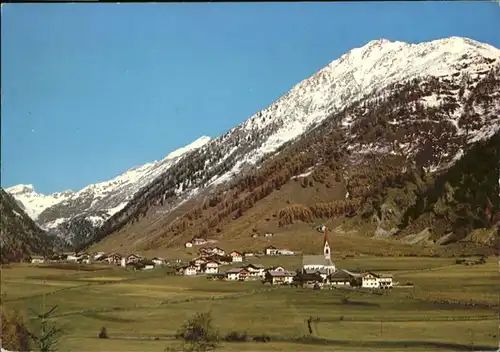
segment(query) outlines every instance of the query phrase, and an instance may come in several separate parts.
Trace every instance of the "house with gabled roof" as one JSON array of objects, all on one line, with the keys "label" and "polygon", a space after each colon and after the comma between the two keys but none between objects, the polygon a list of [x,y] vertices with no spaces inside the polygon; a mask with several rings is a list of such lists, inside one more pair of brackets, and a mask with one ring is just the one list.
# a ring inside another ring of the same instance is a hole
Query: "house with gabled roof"
[{"label": "house with gabled roof", "polygon": [[204,273],[209,274],[218,274],[219,264],[217,261],[212,260],[208,260],[205,264],[203,264],[201,268]]},{"label": "house with gabled roof", "polygon": [[226,276],[227,279],[233,281],[242,280],[246,280],[246,279],[248,276],[248,271],[243,268],[234,268],[230,269],[225,272]]},{"label": "house with gabled roof", "polygon": [[182,266],[176,269],[176,272],[181,275],[190,276],[195,276],[197,273],[198,269],[196,266],[192,265],[188,265],[186,266]]},{"label": "house with gabled roof", "polygon": [[249,278],[254,278],[259,279],[257,278],[263,279],[265,275],[265,269],[263,265],[259,264],[249,264],[244,267],[248,272],[249,274]]},{"label": "house with gabled roof", "polygon": [[330,274],[327,279],[330,284],[336,286],[351,286],[351,282],[355,279],[349,272],[343,269],[340,269],[335,272]]},{"label": "house with gabled roof", "polygon": [[361,286],[364,288],[377,288],[385,289],[392,288],[392,282],[393,278],[391,274],[379,274],[372,272],[364,272],[361,277]]},{"label": "house with gabled roof", "polygon": [[134,262],[136,263],[140,261],[143,257],[141,255],[134,253],[132,253],[126,257],[126,262],[129,263]]},{"label": "house with gabled roof", "polygon": [[279,284],[291,284],[296,274],[294,271],[269,271],[265,274],[265,278],[266,282],[270,282],[272,285]]},{"label": "house with gabled roof", "polygon": [[240,252],[236,251],[232,251],[230,254],[231,259],[232,257],[232,262],[242,262],[243,260],[243,256]]},{"label": "house with gabled roof", "polygon": [[115,253],[111,253],[104,259],[110,264],[119,265],[121,264],[122,256],[119,254]]}]

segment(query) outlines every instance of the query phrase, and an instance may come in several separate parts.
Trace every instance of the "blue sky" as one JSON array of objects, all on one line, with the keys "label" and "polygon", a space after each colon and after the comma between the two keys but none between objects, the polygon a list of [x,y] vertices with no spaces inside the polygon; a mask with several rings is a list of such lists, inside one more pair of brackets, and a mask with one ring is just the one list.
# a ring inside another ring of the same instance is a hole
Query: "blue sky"
[{"label": "blue sky", "polygon": [[500,32],[494,25],[500,21],[500,6],[491,2],[355,3],[288,3],[105,4],[10,4],[2,6],[1,63],[2,116],[1,165],[2,188],[21,183],[32,184],[42,193],[82,188],[86,185],[111,178],[132,167],[157,159],[203,135],[216,137],[267,106],[293,86],[354,47],[359,47],[374,39],[384,38],[412,42],[419,42],[451,36],[465,36],[500,47]]}]

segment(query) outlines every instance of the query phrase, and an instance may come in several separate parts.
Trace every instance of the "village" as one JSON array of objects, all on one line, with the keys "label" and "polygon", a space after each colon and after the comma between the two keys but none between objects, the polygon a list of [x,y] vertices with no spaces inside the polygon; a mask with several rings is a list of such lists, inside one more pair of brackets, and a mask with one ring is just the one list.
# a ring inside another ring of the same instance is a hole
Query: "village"
[{"label": "village", "polygon": [[[255,263],[248,263],[249,259],[258,259],[264,256],[297,256],[295,252],[270,246],[259,252],[246,252],[232,251],[228,253],[223,249],[216,246],[212,247],[204,247],[210,242],[201,238],[194,238],[185,244],[186,248],[200,247],[195,258],[187,262],[177,259],[170,261],[160,257],[147,258],[135,253],[125,256],[115,253],[96,252],[91,255],[87,253],[67,253],[53,256],[49,258],[37,257],[30,258],[31,263],[40,264],[47,262],[70,262],[83,264],[100,263],[120,266],[129,270],[151,270],[157,267],[170,267],[176,275],[191,276],[198,276],[202,275],[211,280],[239,281],[260,280],[263,284],[278,285],[288,285],[320,289],[326,287],[344,287],[376,289],[389,289],[396,285],[391,274],[385,273],[376,273],[372,271],[355,272],[350,270],[337,268],[331,258],[331,252],[326,229],[322,229],[324,236],[323,254],[317,255],[302,255],[302,266],[297,269],[287,269],[282,266],[265,267],[264,265]],[[271,237],[272,233],[265,236]]]}]

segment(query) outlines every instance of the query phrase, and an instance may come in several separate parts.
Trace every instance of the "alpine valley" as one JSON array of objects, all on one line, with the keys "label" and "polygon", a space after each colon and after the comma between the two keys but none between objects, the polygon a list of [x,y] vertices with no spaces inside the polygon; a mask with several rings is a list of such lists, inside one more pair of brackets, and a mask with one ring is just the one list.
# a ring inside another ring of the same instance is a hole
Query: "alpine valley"
[{"label": "alpine valley", "polygon": [[194,237],[218,239],[251,239],[254,233],[272,232],[286,234],[287,245],[293,250],[308,250],[300,234],[324,223],[332,230],[332,236],[362,236],[368,241],[390,241],[427,247],[469,246],[493,249],[498,244],[500,216],[499,164],[500,156],[500,49],[460,36],[415,44],[378,39],[360,48],[353,49],[297,85],[266,108],[218,138],[202,137],[185,147],[171,153],[164,159],[131,169],[112,180],[88,186],[78,192],[66,191],[49,195],[38,194],[31,185],[18,185],[5,190],[17,200],[19,205],[41,228],[71,242],[74,246],[116,250],[144,251],[161,248],[181,247],[184,242]]}]

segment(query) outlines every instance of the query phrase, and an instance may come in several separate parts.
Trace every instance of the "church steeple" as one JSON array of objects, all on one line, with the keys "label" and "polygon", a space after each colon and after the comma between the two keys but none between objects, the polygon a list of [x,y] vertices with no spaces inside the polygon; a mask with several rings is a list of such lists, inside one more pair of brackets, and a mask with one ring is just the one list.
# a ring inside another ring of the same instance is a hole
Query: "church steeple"
[{"label": "church steeple", "polygon": [[324,242],[324,253],[325,259],[331,260],[331,252],[330,247],[328,241],[328,233],[326,228],[324,232],[325,233]]}]

